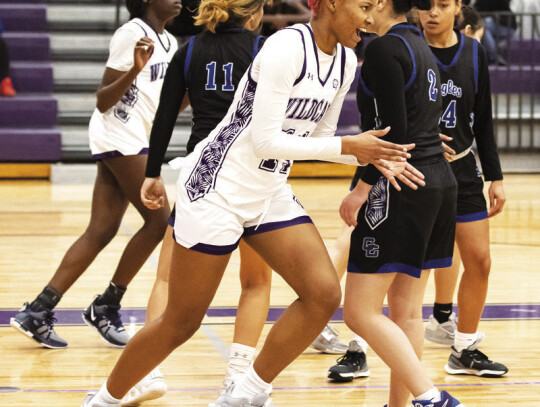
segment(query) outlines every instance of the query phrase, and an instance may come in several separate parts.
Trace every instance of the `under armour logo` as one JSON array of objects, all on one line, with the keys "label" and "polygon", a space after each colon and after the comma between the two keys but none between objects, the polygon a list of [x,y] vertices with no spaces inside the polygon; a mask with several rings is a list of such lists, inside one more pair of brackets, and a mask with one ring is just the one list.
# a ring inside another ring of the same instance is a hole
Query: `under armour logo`
[{"label": "under armour logo", "polygon": [[312,73],[308,73],[307,76],[307,77],[309,80],[313,80],[314,78],[313,74]]},{"label": "under armour logo", "polygon": [[338,85],[339,83],[337,79],[334,79],[333,82],[333,88],[336,89],[338,88]]}]

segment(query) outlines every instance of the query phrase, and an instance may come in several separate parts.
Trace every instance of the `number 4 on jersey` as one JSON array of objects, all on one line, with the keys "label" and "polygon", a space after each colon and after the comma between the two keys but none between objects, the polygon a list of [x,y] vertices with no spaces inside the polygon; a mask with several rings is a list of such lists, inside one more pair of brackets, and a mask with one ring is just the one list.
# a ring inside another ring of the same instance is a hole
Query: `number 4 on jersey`
[{"label": "number 4 on jersey", "polygon": [[[216,81],[216,63],[217,62],[213,61],[206,65],[207,75],[207,82],[205,86],[206,90],[217,90]],[[225,76],[224,84],[222,86],[222,91],[234,91],[235,88],[232,82],[233,63],[228,63],[222,66]]]},{"label": "number 4 on jersey", "polygon": [[456,118],[456,100],[452,100],[449,104],[442,116],[441,120],[445,125],[446,128],[455,128],[457,119]]}]

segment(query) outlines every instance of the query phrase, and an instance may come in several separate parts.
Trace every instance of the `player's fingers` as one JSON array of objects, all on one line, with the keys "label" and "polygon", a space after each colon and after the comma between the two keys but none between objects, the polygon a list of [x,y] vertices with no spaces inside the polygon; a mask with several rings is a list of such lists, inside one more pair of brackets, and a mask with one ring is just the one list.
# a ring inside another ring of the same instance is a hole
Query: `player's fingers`
[{"label": "player's fingers", "polygon": [[389,126],[384,129],[380,130],[374,130],[368,131],[368,133],[376,137],[381,137],[385,135],[390,131],[390,127]]},{"label": "player's fingers", "polygon": [[443,141],[442,145],[445,151],[445,153],[446,153],[454,155],[456,154],[455,150],[454,150],[445,143]]},{"label": "player's fingers", "polygon": [[448,141],[452,141],[453,139],[452,137],[445,135],[441,133],[439,135],[442,140]]},{"label": "player's fingers", "polygon": [[422,180],[426,179],[425,178],[424,174],[418,170],[412,165],[409,163],[408,162],[405,169],[411,173],[418,178]]},{"label": "player's fingers", "polygon": [[402,174],[398,175],[398,179],[404,183],[409,187],[415,190],[418,189],[418,184],[422,181],[418,179],[408,171],[406,171]]},{"label": "player's fingers", "polygon": [[387,178],[391,184],[397,191],[401,191],[401,188],[399,184],[394,176],[389,176]]}]

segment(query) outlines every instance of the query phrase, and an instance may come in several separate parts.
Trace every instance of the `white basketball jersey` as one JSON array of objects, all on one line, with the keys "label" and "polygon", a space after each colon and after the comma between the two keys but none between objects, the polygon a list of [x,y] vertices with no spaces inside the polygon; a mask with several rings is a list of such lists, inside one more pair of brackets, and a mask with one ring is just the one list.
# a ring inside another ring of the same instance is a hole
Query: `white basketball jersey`
[{"label": "white basketball jersey", "polygon": [[[259,76],[262,60],[282,51],[286,47],[295,47],[300,55],[303,51],[302,62],[297,63],[296,78],[286,106],[282,106],[279,117],[275,120],[281,120],[281,131],[289,137],[309,137],[318,131],[324,121],[332,120],[331,126],[335,129],[344,95],[349,88],[354,77],[356,65],[356,57],[352,51],[338,44],[333,55],[322,55],[315,43],[311,27],[303,24],[298,24],[280,31],[269,38],[240,82],[233,102],[223,121],[212,131],[208,137],[197,145],[194,152],[188,159],[189,163],[184,170],[190,171],[189,177],[185,172],[181,178],[187,179],[184,185],[192,202],[210,193],[217,192],[229,202],[234,205],[260,201],[271,195],[286,183],[292,161],[269,157],[262,159],[255,155],[252,139],[252,116],[255,93],[259,85]],[[331,119],[326,114],[340,92],[338,112],[333,112]],[[325,66],[320,65],[320,60],[324,57]]]},{"label": "white basketball jersey", "polygon": [[138,40],[143,37],[148,37],[154,41],[154,50],[149,60],[120,101],[106,112],[102,114],[96,108],[91,119],[89,128],[91,149],[94,156],[105,154],[111,151],[117,151],[123,155],[137,154],[148,147],[148,138],[157,108],[165,74],[169,63],[178,48],[177,40],[167,31],[159,34],[141,19],[135,17],[117,30],[111,40],[110,47],[110,54],[106,66],[116,70],[125,72],[133,67],[133,55],[135,46]]}]

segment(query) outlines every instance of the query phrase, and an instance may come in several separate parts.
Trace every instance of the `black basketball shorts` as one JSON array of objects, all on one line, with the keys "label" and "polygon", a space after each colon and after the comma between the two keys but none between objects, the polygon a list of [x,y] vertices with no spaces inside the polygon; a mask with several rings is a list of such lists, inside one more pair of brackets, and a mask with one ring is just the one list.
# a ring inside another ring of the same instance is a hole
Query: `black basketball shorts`
[{"label": "black basketball shorts", "polygon": [[456,219],[457,183],[449,164],[442,156],[419,161],[412,164],[425,175],[426,186],[414,191],[403,184],[402,191],[394,190],[385,177],[381,177],[371,190],[367,201],[359,211],[358,223],[352,234],[348,268],[348,272],[363,273],[404,273],[414,277],[420,277],[422,269],[441,268],[448,267],[452,264]]}]

